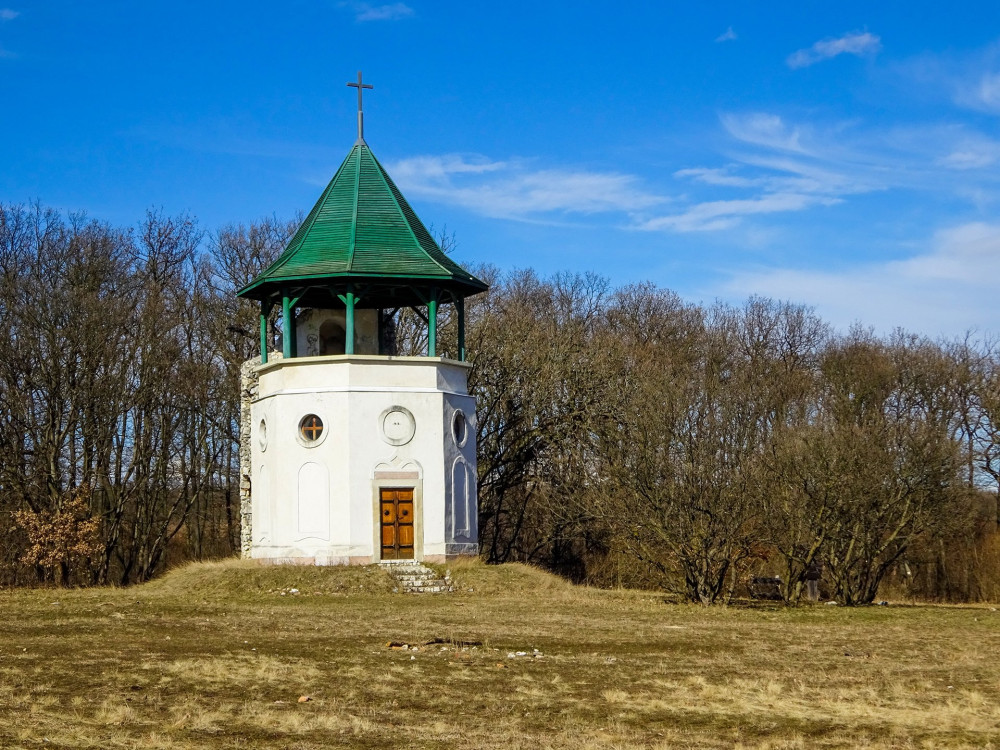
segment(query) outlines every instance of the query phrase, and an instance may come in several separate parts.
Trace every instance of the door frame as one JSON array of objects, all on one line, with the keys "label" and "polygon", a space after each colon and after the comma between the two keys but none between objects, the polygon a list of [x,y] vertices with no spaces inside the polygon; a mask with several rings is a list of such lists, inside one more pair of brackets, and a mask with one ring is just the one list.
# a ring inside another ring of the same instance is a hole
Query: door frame
[{"label": "door frame", "polygon": [[371,483],[372,491],[371,517],[372,521],[372,562],[382,562],[381,525],[381,489],[413,489],[414,525],[414,562],[423,560],[423,543],[424,533],[423,514],[422,479],[418,470],[396,471],[376,471]]}]

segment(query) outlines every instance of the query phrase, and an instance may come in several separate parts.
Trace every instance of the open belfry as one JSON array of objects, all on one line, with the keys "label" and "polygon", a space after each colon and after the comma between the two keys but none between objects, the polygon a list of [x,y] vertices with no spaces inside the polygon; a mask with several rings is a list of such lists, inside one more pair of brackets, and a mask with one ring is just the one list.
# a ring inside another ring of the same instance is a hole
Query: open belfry
[{"label": "open belfry", "polygon": [[[450,260],[428,232],[363,139],[362,84],[361,73],[351,85],[358,90],[358,139],[281,256],[237,294],[260,302],[261,361],[249,373],[257,388],[245,386],[242,468],[245,482],[242,511],[244,556],[282,562],[312,564],[361,564],[400,559],[436,562],[477,553],[476,423],[474,398],[468,393],[465,354],[465,298],[487,290],[487,285]],[[426,356],[396,356],[395,314],[409,307],[426,325]],[[438,355],[438,316],[449,305],[458,331],[453,359]],[[268,319],[274,309],[280,310],[281,352],[268,352]]]}]

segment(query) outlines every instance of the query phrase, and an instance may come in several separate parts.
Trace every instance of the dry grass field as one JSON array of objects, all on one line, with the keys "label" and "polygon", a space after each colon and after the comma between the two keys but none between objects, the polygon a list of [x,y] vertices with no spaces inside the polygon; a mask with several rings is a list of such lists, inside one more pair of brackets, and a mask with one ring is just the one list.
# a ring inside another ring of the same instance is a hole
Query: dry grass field
[{"label": "dry grass field", "polygon": [[452,568],[460,592],[444,595],[394,595],[388,575],[377,569],[265,568],[242,562],[190,565],[146,586],[127,589],[0,591],[0,747],[133,748],[531,748],[646,748],[1000,747],[1000,613],[989,607],[900,607],[707,608],[670,603],[654,593],[582,589],[525,566],[488,567],[474,562]]}]

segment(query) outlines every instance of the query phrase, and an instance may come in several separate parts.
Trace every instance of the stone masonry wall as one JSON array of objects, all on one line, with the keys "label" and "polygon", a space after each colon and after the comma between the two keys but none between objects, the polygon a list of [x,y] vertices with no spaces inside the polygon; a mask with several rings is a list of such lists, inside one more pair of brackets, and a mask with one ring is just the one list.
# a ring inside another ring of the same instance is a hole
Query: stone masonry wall
[{"label": "stone masonry wall", "polygon": [[252,473],[251,448],[251,405],[258,395],[259,379],[255,369],[261,361],[259,356],[245,361],[241,367],[240,398],[240,446],[239,453],[240,475],[239,494],[240,500],[241,540],[241,557],[250,558],[252,539],[251,477]]}]

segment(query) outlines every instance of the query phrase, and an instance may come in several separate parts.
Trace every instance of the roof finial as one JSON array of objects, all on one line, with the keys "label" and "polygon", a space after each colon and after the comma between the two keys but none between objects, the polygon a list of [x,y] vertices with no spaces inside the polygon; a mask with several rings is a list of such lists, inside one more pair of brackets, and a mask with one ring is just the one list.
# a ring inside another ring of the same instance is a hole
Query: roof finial
[{"label": "roof finial", "polygon": [[364,143],[363,130],[362,94],[363,89],[373,89],[372,84],[362,84],[362,72],[358,70],[358,77],[357,82],[348,82],[346,86],[358,88],[358,143]]}]

